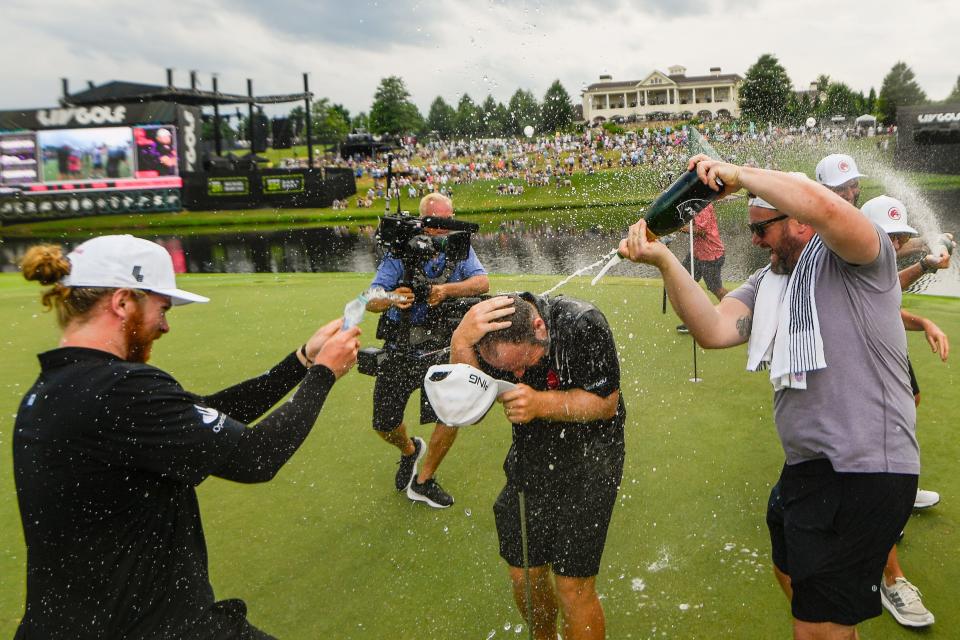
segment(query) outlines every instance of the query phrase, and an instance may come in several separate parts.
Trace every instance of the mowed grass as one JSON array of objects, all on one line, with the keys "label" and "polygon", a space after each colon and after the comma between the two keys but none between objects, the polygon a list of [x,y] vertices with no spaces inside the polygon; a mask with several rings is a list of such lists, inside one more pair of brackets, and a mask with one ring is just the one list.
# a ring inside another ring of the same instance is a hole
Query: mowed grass
[{"label": "mowed grass", "polygon": [[[352,372],[335,386],[310,437],[273,482],[252,487],[210,478],[198,488],[217,598],[244,597],[254,622],[281,638],[472,639],[526,637],[504,627],[521,624],[498,551],[491,506],[503,483],[502,461],[509,444],[509,426],[496,408],[480,425],[464,428],[438,476],[457,501],[442,512],[409,501],[393,489],[396,454],[370,429],[372,379]],[[622,387],[628,411],[626,468],[598,580],[610,638],[789,638],[790,611],[771,574],[764,516],[768,492],[783,460],[771,415],[771,391],[765,375],[744,372],[745,350],[698,351],[700,383],[692,383],[692,340],[675,334],[676,316],[660,314],[660,282],[611,277],[592,289],[585,278],[572,282],[564,292],[596,302],[611,323],[622,358]],[[212,303],[178,308],[171,313],[172,331],[155,346],[154,364],[173,373],[188,389],[206,393],[261,372],[302,343],[317,325],[333,317],[369,280],[369,274],[182,275],[181,286],[211,296]],[[921,485],[944,495],[940,506],[912,517],[899,553],[907,574],[921,589],[938,622],[925,637],[952,638],[960,624],[960,561],[957,557],[960,479],[955,472],[960,450],[956,436],[957,366],[936,361],[919,333],[911,333],[911,353],[924,394],[918,418],[924,465]],[[4,325],[0,446],[0,636],[11,638],[23,609],[25,556],[10,462],[13,421],[19,400],[38,372],[35,354],[57,344],[54,318],[41,312],[38,286],[7,274],[0,276],[0,320]],[[950,336],[960,336],[960,303],[954,299],[906,296],[905,307],[934,319]],[[557,281],[554,277],[495,276],[491,289],[543,291]],[[862,626],[863,638],[907,637],[887,614]],[[375,316],[364,320],[364,344],[374,344]],[[410,403],[406,421],[416,424],[416,403]],[[428,438],[430,426],[413,426],[412,432]],[[849,380],[849,393],[858,393],[858,380]]]}]

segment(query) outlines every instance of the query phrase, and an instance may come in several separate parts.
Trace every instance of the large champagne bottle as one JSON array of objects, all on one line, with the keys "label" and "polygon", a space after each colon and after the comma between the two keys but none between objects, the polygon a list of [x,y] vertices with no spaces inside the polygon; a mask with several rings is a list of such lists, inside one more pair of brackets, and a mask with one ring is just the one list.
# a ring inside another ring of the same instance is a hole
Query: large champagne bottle
[{"label": "large champagne bottle", "polygon": [[[685,172],[658,197],[649,207],[644,216],[647,226],[647,237],[651,241],[674,232],[682,227],[720,195],[720,191],[715,191],[701,181],[694,168]],[[608,270],[626,258],[618,251],[593,279],[592,284],[596,284]],[[722,184],[718,179],[718,184],[722,192]]]},{"label": "large champagne bottle", "polygon": [[685,225],[696,215],[720,195],[720,191],[715,191],[701,181],[695,170],[688,170],[651,204],[644,216],[647,226],[647,236],[652,240],[676,231]]}]

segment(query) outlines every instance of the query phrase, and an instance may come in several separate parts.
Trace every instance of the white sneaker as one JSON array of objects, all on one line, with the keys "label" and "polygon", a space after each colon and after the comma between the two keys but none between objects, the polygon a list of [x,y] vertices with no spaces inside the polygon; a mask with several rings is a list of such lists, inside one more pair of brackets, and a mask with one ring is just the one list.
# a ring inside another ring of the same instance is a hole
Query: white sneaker
[{"label": "white sneaker", "polygon": [[932,507],[939,503],[940,499],[939,493],[918,488],[913,509],[924,509]]},{"label": "white sneaker", "polygon": [[935,619],[933,614],[925,608],[921,600],[921,593],[915,586],[903,577],[897,577],[893,586],[887,587],[885,579],[881,578],[881,600],[883,605],[901,625],[911,627],[925,627],[933,624]]}]

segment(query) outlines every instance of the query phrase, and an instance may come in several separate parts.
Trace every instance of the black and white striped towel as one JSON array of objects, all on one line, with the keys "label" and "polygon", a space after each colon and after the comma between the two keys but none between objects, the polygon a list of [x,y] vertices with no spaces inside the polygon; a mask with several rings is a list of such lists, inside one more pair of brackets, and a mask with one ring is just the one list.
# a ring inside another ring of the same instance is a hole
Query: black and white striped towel
[{"label": "black and white striped towel", "polygon": [[748,344],[748,371],[770,370],[770,378],[775,390],[785,388],[806,389],[806,372],[822,369],[827,366],[820,331],[815,299],[815,278],[819,264],[823,257],[824,246],[818,234],[814,235],[802,252],[793,273],[789,276],[771,273],[769,265],[759,274],[751,334]]}]

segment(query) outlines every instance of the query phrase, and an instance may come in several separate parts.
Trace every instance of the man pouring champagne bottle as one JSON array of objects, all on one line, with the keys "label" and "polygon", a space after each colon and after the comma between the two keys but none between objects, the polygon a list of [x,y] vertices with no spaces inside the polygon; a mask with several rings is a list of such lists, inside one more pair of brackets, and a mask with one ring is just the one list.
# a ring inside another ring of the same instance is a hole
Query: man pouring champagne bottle
[{"label": "man pouring champagne bottle", "polygon": [[[649,221],[637,221],[617,250],[626,259],[655,266],[661,273],[673,307],[699,344],[706,348],[723,348],[747,343],[748,370],[768,372],[774,392],[774,416],[786,460],[770,498],[767,516],[775,575],[791,603],[795,638],[856,638],[856,624],[881,613],[879,585],[887,554],[908,519],[916,493],[920,456],[914,429],[916,416],[907,370],[906,339],[899,313],[900,298],[894,249],[879,229],[847,201],[804,176],[730,164],[698,154],[687,166],[714,198],[745,190],[751,193],[749,227],[754,245],[769,252],[769,263],[715,305],[667,247],[651,238]],[[864,381],[855,393],[847,393],[849,379]]]}]

